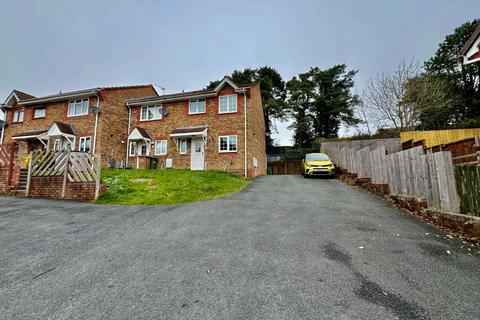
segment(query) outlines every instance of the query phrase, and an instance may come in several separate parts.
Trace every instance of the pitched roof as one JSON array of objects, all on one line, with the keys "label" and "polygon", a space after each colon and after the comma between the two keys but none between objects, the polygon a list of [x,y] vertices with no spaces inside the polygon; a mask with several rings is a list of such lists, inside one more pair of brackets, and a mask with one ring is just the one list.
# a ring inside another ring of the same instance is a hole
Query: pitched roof
[{"label": "pitched roof", "polygon": [[150,140],[152,139],[151,136],[147,130],[147,129],[139,127],[134,127],[131,132],[129,136],[136,130],[142,137]]},{"label": "pitched roof", "polygon": [[55,94],[39,97],[35,97],[28,95],[31,97],[25,99],[21,101],[21,104],[33,104],[37,103],[46,102],[50,100],[60,100],[64,99],[71,97],[80,96],[85,95],[83,96],[93,95],[97,93],[102,90],[130,89],[135,88],[142,88],[151,87],[155,90],[152,84],[146,85],[139,85],[121,86],[99,87],[88,89],[74,91],[62,92]]},{"label": "pitched roof", "polygon": [[29,99],[36,98],[35,96],[28,94],[18,90],[13,90],[14,94],[15,93],[19,100],[24,100]]},{"label": "pitched roof", "polygon": [[461,48],[460,53],[461,56],[465,56],[469,50],[475,42],[480,35],[480,22],[477,27],[469,39],[463,47]]},{"label": "pitched roof", "polygon": [[163,102],[179,100],[185,100],[193,97],[214,96],[217,94],[221,87],[222,87],[226,84],[232,85],[238,88],[248,88],[255,84],[255,83],[244,84],[238,85],[232,80],[228,77],[224,77],[217,87],[213,89],[205,89],[183,92],[154,96],[138,98],[128,99],[127,102],[129,104],[139,104],[149,102]]},{"label": "pitched roof", "polygon": [[61,133],[69,135],[76,135],[76,131],[74,127],[71,125],[59,122],[55,122],[51,125],[57,125],[57,127]]}]

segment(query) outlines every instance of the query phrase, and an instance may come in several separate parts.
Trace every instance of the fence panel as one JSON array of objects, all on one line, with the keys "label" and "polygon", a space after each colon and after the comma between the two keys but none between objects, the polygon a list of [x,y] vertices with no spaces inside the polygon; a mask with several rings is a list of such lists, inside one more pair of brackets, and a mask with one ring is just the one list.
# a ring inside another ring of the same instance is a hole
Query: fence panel
[{"label": "fence panel", "polygon": [[480,216],[480,166],[455,166],[455,174],[457,190],[460,198],[460,213],[467,214],[476,216]]}]

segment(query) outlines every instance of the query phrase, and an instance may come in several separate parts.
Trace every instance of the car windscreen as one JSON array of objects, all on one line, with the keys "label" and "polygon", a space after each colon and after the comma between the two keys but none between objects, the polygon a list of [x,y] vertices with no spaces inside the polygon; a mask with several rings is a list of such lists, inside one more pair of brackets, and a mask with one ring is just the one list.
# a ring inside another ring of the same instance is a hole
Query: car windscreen
[{"label": "car windscreen", "polygon": [[327,155],[318,153],[319,154],[314,153],[316,154],[307,154],[306,156],[306,160],[309,161],[327,160],[330,160],[328,156]]}]

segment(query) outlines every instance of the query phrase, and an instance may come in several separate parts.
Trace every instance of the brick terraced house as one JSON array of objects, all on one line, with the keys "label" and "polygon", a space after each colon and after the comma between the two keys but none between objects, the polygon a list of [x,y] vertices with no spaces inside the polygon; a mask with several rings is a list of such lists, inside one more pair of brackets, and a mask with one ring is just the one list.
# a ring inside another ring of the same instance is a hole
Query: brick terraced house
[{"label": "brick terraced house", "polygon": [[102,87],[90,89],[56,94],[42,97],[37,97],[15,90],[10,94],[1,108],[5,115],[5,121],[1,121],[2,129],[0,139],[0,144],[14,144],[14,162],[16,167],[25,167],[25,157],[31,151],[37,149],[61,150],[68,149],[75,151],[84,151],[102,155],[102,167],[125,162],[126,138],[128,134],[128,113],[124,105],[127,99],[149,96],[155,96],[157,93],[152,85],[140,85],[138,86],[110,87]]},{"label": "brick terraced house", "polygon": [[129,114],[128,154],[126,158],[127,165],[136,168],[159,167],[187,168],[193,170],[224,170],[237,173],[250,178],[266,174],[265,130],[260,87],[258,83],[246,85],[238,85],[226,76],[216,88],[141,98],[128,99],[126,104]]}]

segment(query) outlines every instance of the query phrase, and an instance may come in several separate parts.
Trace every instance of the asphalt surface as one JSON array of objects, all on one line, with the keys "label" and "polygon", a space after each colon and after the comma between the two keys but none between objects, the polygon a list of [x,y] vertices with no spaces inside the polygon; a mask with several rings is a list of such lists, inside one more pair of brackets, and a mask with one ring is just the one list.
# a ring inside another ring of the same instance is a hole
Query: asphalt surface
[{"label": "asphalt surface", "polygon": [[443,233],[388,205],[381,199],[332,179],[304,179],[300,176],[270,176],[257,179],[241,192],[225,198],[179,206],[145,207],[101,206],[83,203],[0,197],[0,319],[463,319],[479,319],[480,255],[461,248],[458,240],[445,239]]}]

